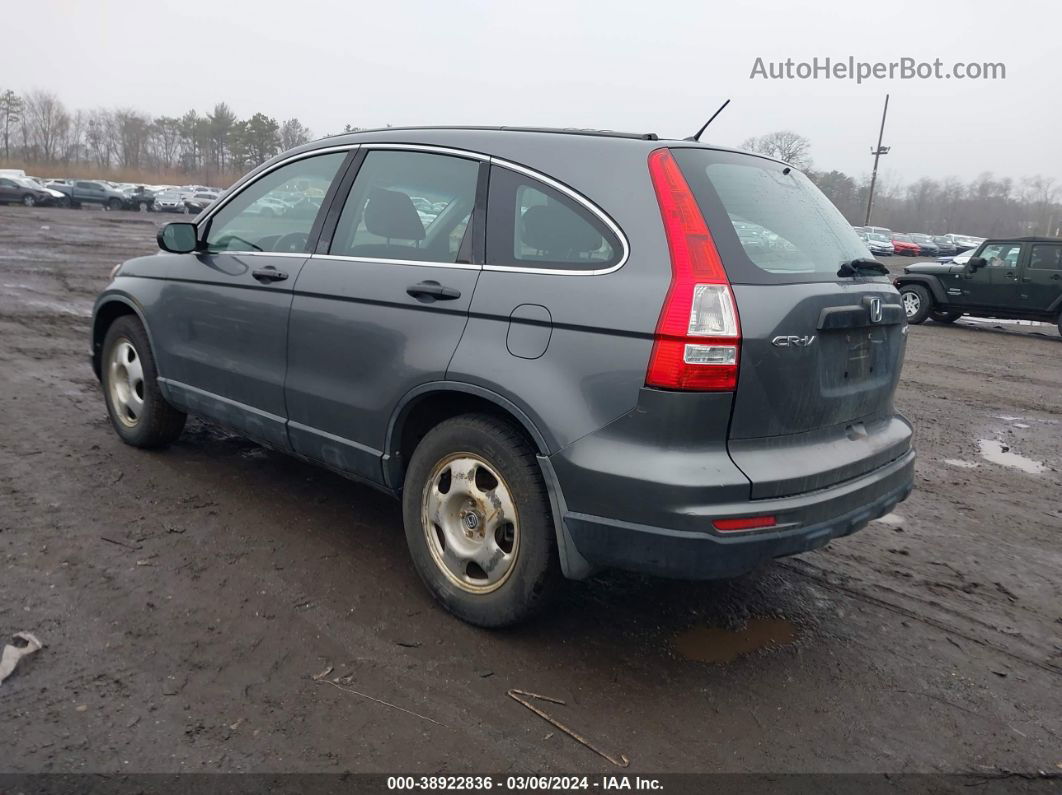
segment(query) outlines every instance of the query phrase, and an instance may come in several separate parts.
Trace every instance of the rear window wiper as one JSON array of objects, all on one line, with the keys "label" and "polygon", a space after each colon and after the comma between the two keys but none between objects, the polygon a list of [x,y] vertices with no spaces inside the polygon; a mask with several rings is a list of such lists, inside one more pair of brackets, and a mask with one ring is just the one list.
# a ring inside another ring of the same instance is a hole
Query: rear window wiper
[{"label": "rear window wiper", "polygon": [[889,271],[885,265],[877,260],[866,258],[856,258],[843,263],[837,273],[838,277],[847,277],[867,275],[888,275]]}]

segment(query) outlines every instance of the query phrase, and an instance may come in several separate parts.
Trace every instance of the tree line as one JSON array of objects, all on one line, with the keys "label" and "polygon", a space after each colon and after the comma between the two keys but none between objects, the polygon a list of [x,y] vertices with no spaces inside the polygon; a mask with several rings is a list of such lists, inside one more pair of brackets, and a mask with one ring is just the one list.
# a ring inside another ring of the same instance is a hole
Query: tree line
[{"label": "tree line", "polygon": [[[314,134],[295,117],[280,122],[260,111],[242,120],[224,101],[202,114],[193,109],[179,116],[152,116],[130,108],[69,110],[56,94],[38,89],[21,95],[10,89],[0,92],[0,157],[5,163],[67,169],[70,176],[78,176],[78,167],[90,167],[101,176],[115,171],[162,174],[185,174],[207,184],[227,185],[238,176],[280,152],[310,141]],[[971,180],[921,178],[907,185],[878,176],[870,223],[895,230],[939,234],[954,232],[984,236],[1037,234],[1059,236],[1062,225],[1061,187],[1052,178],[1034,174],[1017,180],[986,172]],[[801,167],[854,226],[864,224],[870,183],[869,173],[856,177],[837,170],[818,170],[813,165],[810,140],[794,131],[782,130],[745,140],[740,148],[773,156]],[[344,132],[358,129],[347,124]]]},{"label": "tree line", "polygon": [[[1062,188],[1053,177],[1036,175],[1015,179],[984,172],[967,182],[953,176],[942,179],[921,178],[909,184],[884,179],[880,173],[875,188],[870,224],[898,231],[935,234],[955,233],[991,237],[1027,235],[1062,236],[1062,205],[1059,201]],[[782,130],[747,139],[740,148],[776,157],[801,168],[853,225],[864,226],[870,185],[870,174],[854,177],[837,170],[816,170],[811,157],[811,142],[794,131]]]},{"label": "tree line", "polygon": [[311,141],[313,133],[295,117],[280,122],[260,111],[243,120],[224,102],[217,103],[211,111],[202,114],[193,109],[179,116],[152,116],[130,108],[69,110],[55,93],[37,90],[20,95],[11,89],[0,91],[0,156],[5,162],[48,167],[67,166],[75,177],[78,166],[91,166],[98,174],[114,170],[197,175],[210,184],[227,182],[282,151]]}]

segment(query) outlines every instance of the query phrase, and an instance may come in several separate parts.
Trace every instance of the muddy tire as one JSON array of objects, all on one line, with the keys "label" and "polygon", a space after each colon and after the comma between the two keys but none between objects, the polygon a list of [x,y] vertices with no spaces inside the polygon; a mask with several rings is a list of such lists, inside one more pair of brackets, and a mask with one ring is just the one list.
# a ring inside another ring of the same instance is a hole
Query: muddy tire
[{"label": "muddy tire", "polygon": [[407,542],[415,568],[432,595],[451,613],[471,624],[493,628],[516,624],[542,609],[559,586],[561,578],[550,505],[533,448],[514,426],[488,415],[470,414],[446,420],[427,433],[410,458],[403,491],[403,515]]},{"label": "muddy tire", "polygon": [[177,439],[184,427],[186,415],[165,402],[157,383],[157,371],[146,332],[138,319],[131,316],[124,316],[117,319],[109,328],[104,340],[101,363],[101,380],[109,416],[115,431],[124,442],[136,447],[155,448],[167,445]]},{"label": "muddy tire", "polygon": [[901,302],[909,324],[918,324],[923,323],[931,310],[931,301],[928,291],[922,286],[916,284],[912,285],[904,285],[900,287]]},{"label": "muddy tire", "polygon": [[938,323],[952,323],[962,316],[962,312],[954,310],[947,310],[935,308],[930,310],[929,315],[930,319]]}]

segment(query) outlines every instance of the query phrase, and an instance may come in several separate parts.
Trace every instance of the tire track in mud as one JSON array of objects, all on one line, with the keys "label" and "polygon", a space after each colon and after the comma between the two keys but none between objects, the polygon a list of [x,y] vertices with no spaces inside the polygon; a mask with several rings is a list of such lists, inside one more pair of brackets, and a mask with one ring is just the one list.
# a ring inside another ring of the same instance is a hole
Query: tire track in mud
[{"label": "tire track in mud", "polygon": [[[814,582],[824,588],[838,592],[896,614],[919,621],[940,630],[963,638],[967,641],[991,650],[1021,663],[1035,667],[1055,675],[1062,675],[1062,666],[1025,656],[992,641],[977,637],[970,632],[956,625],[921,613],[897,603],[873,595],[863,590],[834,581],[828,576],[833,572],[813,565],[801,557],[783,561],[776,561],[775,565]],[[876,585],[883,590],[913,601],[928,604],[916,596]],[[943,605],[931,605],[947,611]],[[995,629],[988,624],[986,628]]]}]

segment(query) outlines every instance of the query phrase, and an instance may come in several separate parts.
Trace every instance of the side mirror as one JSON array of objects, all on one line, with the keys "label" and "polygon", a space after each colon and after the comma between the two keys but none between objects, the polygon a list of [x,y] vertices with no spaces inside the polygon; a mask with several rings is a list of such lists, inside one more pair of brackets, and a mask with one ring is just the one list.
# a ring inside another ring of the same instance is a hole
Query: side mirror
[{"label": "side mirror", "polygon": [[978,257],[973,257],[968,260],[967,265],[971,271],[975,271],[986,266],[987,262],[984,258]]},{"label": "side mirror", "polygon": [[161,250],[180,254],[194,252],[198,247],[197,230],[195,224],[187,222],[172,222],[162,227],[157,234],[157,242]]}]

